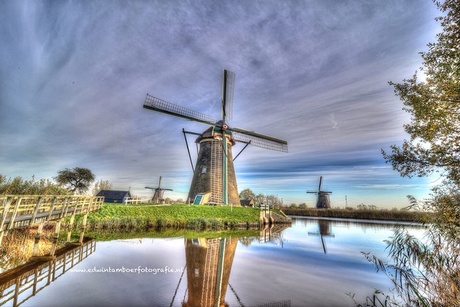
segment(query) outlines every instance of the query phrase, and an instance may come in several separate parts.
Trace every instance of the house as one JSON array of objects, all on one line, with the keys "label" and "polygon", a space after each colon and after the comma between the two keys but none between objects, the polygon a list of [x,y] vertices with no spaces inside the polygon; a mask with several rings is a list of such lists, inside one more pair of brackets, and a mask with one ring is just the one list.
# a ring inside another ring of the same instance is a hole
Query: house
[{"label": "house", "polygon": [[105,202],[118,203],[125,203],[128,198],[131,198],[131,195],[129,191],[106,190],[105,190],[102,190],[98,192],[97,196],[104,196],[104,200]]},{"label": "house", "polygon": [[242,199],[240,200],[241,206],[246,207],[254,207],[254,203],[255,204],[253,199],[248,200],[244,199]]}]

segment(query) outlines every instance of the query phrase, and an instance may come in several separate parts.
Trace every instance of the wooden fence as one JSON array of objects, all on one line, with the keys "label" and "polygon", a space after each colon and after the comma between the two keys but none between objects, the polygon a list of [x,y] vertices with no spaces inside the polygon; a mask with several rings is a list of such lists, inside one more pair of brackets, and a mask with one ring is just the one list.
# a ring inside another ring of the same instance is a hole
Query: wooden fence
[{"label": "wooden fence", "polygon": [[73,216],[76,214],[86,214],[92,211],[99,209],[102,205],[104,201],[104,197],[96,196],[85,196],[65,195],[53,196],[45,195],[41,196],[33,195],[0,195],[0,244],[4,231],[19,227],[27,226],[32,224],[61,219],[67,216]]},{"label": "wooden fence", "polygon": [[72,268],[94,252],[96,248],[96,242],[90,239],[80,244],[71,244],[57,251],[55,256],[47,260],[40,260],[32,261],[4,273],[0,275],[0,307],[8,303],[8,306],[18,306],[20,305],[46,287],[52,282]]}]

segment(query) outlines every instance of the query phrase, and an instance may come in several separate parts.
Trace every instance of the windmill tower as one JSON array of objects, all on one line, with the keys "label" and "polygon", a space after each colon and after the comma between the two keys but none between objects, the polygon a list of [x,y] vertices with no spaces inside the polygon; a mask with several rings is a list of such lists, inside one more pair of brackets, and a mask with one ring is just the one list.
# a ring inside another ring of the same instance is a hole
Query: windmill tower
[{"label": "windmill tower", "polygon": [[287,142],[281,139],[234,127],[228,127],[227,120],[231,120],[232,115],[233,93],[235,74],[224,69],[223,74],[221,119],[217,120],[210,116],[173,104],[147,94],[143,107],[147,109],[206,124],[210,126],[207,130],[200,134],[196,141],[200,146],[191,186],[187,198],[195,203],[209,203],[240,206],[235,173],[233,163],[232,147],[237,141],[268,149],[287,152]]},{"label": "windmill tower", "polygon": [[317,194],[317,199],[316,208],[320,209],[323,208],[331,208],[331,206],[329,196],[332,192],[330,191],[325,191],[321,190],[322,184],[322,176],[320,176],[319,186],[317,191],[307,191],[307,193],[312,193]]},{"label": "windmill tower", "polygon": [[162,177],[160,175],[159,180],[158,187],[155,188],[151,187],[145,187],[146,189],[150,189],[154,190],[154,194],[152,198],[152,201],[155,203],[163,203],[164,201],[164,191],[173,191],[172,189],[162,188],[161,187],[161,181]]}]

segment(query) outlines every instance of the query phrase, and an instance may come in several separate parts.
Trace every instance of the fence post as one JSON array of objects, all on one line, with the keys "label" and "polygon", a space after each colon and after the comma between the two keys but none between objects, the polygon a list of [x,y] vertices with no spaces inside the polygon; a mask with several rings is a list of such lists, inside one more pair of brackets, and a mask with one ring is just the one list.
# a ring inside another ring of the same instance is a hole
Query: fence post
[{"label": "fence post", "polygon": [[33,257],[37,256],[38,252],[38,245],[41,237],[41,233],[43,228],[44,222],[41,222],[38,227],[37,232],[35,236],[33,249],[32,256]]},{"label": "fence post", "polygon": [[30,223],[31,224],[33,224],[35,221],[36,217],[38,213],[42,198],[40,195],[37,200],[36,206],[32,217]]},{"label": "fence post", "polygon": [[55,207],[55,205],[57,201],[57,196],[55,196],[52,201],[51,208],[50,206],[50,211],[46,220],[47,221],[49,221],[50,220]]},{"label": "fence post", "polygon": [[84,235],[85,229],[86,231],[87,221],[88,213],[85,213],[83,217],[82,224],[82,226],[80,234],[80,238],[79,243],[82,244],[83,244]]},{"label": "fence post", "polygon": [[61,220],[57,220],[55,224],[55,230],[50,253],[51,256],[54,256],[56,250],[59,237],[60,228],[61,224]]},{"label": "fence post", "polygon": [[22,197],[19,197],[17,200],[12,216],[9,223],[8,230],[11,230],[13,228],[14,222],[15,219],[18,211],[22,200]]},{"label": "fence post", "polygon": [[64,202],[63,209],[61,211],[60,218],[62,218],[66,216],[67,216],[68,209],[69,205],[68,198],[66,197],[64,197]]},{"label": "fence post", "polygon": [[0,225],[0,244],[1,246],[4,234],[4,225],[6,221],[8,214],[9,208],[13,200],[13,197],[6,197],[3,201],[2,203],[3,209]]}]

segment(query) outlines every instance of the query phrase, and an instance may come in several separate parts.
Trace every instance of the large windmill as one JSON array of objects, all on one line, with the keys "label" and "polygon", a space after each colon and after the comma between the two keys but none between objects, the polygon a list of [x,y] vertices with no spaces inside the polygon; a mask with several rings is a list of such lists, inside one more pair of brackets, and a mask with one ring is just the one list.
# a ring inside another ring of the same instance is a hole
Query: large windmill
[{"label": "large windmill", "polygon": [[143,107],[147,109],[160,112],[209,125],[212,126],[197,137],[196,141],[200,146],[193,178],[188,197],[189,201],[194,199],[194,203],[210,203],[240,206],[233,161],[232,148],[236,141],[268,149],[287,152],[287,142],[281,139],[234,127],[228,127],[227,120],[231,120],[232,114],[233,94],[235,74],[224,69],[223,74],[222,99],[222,108],[221,119],[217,120],[212,117],[165,101],[147,94]]},{"label": "large windmill", "polygon": [[158,187],[154,188],[152,187],[145,187],[146,189],[150,189],[154,190],[154,194],[152,198],[152,201],[155,203],[162,203],[164,200],[164,191],[174,191],[171,189],[165,188],[161,188],[161,182],[162,178],[160,175],[159,180]]},{"label": "large windmill", "polygon": [[322,176],[320,176],[320,179],[318,189],[317,191],[307,191],[307,193],[312,193],[317,194],[317,199],[316,208],[331,208],[331,206],[329,196],[332,192],[330,191],[325,191],[321,190],[322,186]]}]

